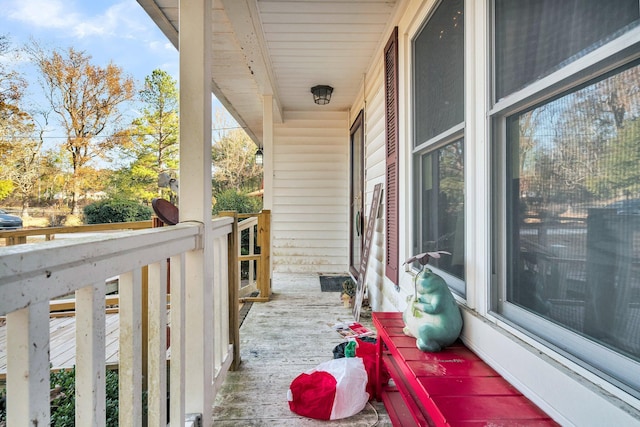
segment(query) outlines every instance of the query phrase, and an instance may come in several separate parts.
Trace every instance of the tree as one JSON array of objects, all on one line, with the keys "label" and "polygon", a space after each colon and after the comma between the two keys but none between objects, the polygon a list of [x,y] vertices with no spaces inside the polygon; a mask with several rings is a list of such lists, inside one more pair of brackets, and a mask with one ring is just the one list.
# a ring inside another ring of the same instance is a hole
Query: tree
[{"label": "tree", "polygon": [[5,149],[0,153],[3,165],[0,169],[0,176],[11,181],[20,198],[21,204],[21,216],[29,217],[29,201],[33,194],[33,191],[41,176],[41,150],[43,143],[44,126],[38,127],[29,115],[15,114],[0,136],[0,140],[5,139],[4,145]]},{"label": "tree", "polygon": [[18,104],[23,95],[26,83],[22,77],[16,72],[8,69],[6,65],[9,61],[2,60],[6,58],[13,53],[8,36],[4,35],[0,35],[0,129],[7,126],[7,121],[11,119],[13,115],[22,114],[18,106]]},{"label": "tree", "polygon": [[120,170],[114,180],[120,196],[129,197],[148,202],[154,197],[162,195],[157,183],[159,173],[166,173],[171,176],[175,175],[178,169],[179,147],[178,143],[179,129],[179,119],[177,82],[163,70],[155,69],[150,76],[145,77],[145,86],[139,93],[140,99],[144,104],[141,117],[134,120],[130,131],[133,136],[134,145],[125,151],[133,160],[128,166]]},{"label": "tree", "polygon": [[239,213],[255,213],[260,211],[262,207],[262,200],[256,197],[251,197],[244,193],[232,188],[223,191],[217,195],[211,212],[216,215],[223,211],[235,211]]},{"label": "tree", "polygon": [[134,95],[134,83],[132,78],[124,75],[122,68],[110,63],[104,68],[91,63],[91,56],[81,51],[70,48],[65,52],[54,50],[49,53],[34,43],[27,49],[40,71],[45,95],[52,109],[57,116],[66,134],[66,139],[63,146],[70,157],[72,169],[72,190],[71,213],[76,216],[79,212],[78,202],[82,169],[96,158],[106,158],[111,150],[122,143],[122,134],[118,132],[122,116],[121,108],[124,103],[131,100]]},{"label": "tree", "polygon": [[33,189],[39,177],[40,150],[42,145],[42,131],[39,132],[33,117],[22,109],[20,105],[26,86],[24,79],[15,71],[10,71],[1,59],[11,54],[12,50],[7,37],[0,35],[0,177],[5,183],[4,197],[8,196],[7,190],[18,191],[22,206],[22,216],[28,216],[29,199]]},{"label": "tree", "polygon": [[214,142],[212,149],[212,158],[214,166],[213,177],[213,182],[214,194],[218,194],[228,189],[234,189],[242,191],[253,191],[259,189],[262,176],[262,167],[255,164],[255,156],[256,146],[246,133],[241,129],[232,129],[222,133],[220,138]]},{"label": "tree", "polygon": [[177,83],[169,74],[162,70],[157,69],[152,71],[151,75],[146,77],[144,89],[140,91],[140,97],[145,106],[142,111],[142,117],[133,121],[136,128],[136,133],[143,147],[155,154],[157,168],[156,173],[166,172],[170,174],[178,169],[178,156],[179,116],[178,105],[179,101]]},{"label": "tree", "polygon": [[154,156],[152,154],[140,154],[132,163],[127,166],[120,169],[113,174],[109,191],[111,197],[119,197],[149,202],[155,197],[158,197],[158,174],[155,168]]}]

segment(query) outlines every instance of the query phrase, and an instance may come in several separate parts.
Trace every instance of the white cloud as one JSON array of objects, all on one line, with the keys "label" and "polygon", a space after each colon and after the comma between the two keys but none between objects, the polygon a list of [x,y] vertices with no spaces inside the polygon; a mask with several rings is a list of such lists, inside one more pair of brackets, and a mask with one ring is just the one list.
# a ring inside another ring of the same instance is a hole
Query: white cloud
[{"label": "white cloud", "polygon": [[45,28],[64,29],[74,25],[80,18],[77,14],[65,8],[65,2],[60,0],[32,0],[28,1],[11,1],[4,5],[7,7],[7,15],[10,19],[15,20],[36,28]]},{"label": "white cloud", "polygon": [[150,29],[139,21],[143,10],[133,1],[121,1],[109,7],[101,13],[95,14],[88,12],[81,12],[78,8],[78,3],[68,0],[9,0],[4,6],[8,12],[6,16],[34,28],[45,29],[57,29],[60,35],[82,39],[91,37],[108,38],[144,38]]}]

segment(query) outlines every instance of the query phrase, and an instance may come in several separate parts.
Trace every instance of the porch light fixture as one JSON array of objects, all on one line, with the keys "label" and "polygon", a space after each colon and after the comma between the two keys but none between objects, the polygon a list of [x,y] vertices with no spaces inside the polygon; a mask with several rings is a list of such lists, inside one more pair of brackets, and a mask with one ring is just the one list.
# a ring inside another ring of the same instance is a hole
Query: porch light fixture
[{"label": "porch light fixture", "polygon": [[262,148],[259,147],[255,154],[255,163],[258,165],[263,165],[264,159]]},{"label": "porch light fixture", "polygon": [[314,98],[314,102],[319,105],[327,105],[330,101],[333,89],[331,86],[323,85],[318,85],[311,88],[311,92]]}]

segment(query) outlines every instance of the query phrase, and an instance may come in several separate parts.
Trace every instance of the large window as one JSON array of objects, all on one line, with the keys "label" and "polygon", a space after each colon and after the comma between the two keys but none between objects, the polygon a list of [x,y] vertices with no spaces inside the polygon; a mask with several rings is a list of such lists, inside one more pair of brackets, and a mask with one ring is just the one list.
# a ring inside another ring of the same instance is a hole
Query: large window
[{"label": "large window", "polygon": [[439,260],[433,259],[429,263],[443,274],[452,288],[461,294],[465,294],[464,279],[464,108],[464,25],[463,0],[442,0],[413,41],[414,127],[414,235],[413,254],[437,250],[448,251],[452,255],[444,255]]},{"label": "large window", "polygon": [[[550,75],[549,85],[537,85],[533,95],[498,106],[494,118],[496,186],[495,236],[498,274],[496,311],[595,372],[608,378],[635,395],[640,395],[640,377],[630,372],[640,372],[640,89],[639,40],[632,45],[615,40],[622,33],[638,33],[638,1],[613,1],[598,9],[597,20],[593,15],[597,2],[591,0],[558,2],[533,0],[513,2],[495,0],[496,100],[532,83],[544,75]],[[611,58],[596,55],[579,67],[571,63],[604,45]],[[521,50],[534,52],[527,69],[536,69],[527,75],[515,72],[523,60]],[[525,25],[516,17],[529,13],[541,19],[538,25]],[[554,80],[553,71],[560,68],[564,77]],[[549,44],[550,49],[533,48],[536,43]],[[580,40],[573,37],[573,24],[581,35]],[[517,41],[508,36],[517,33]]]}]

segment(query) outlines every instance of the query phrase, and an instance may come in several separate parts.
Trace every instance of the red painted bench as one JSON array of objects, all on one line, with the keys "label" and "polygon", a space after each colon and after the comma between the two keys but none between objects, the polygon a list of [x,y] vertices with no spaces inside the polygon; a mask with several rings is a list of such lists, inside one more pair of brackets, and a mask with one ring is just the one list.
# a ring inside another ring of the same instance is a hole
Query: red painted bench
[{"label": "red painted bench", "polygon": [[[404,335],[402,313],[396,312],[373,312],[373,323],[378,335],[377,347],[376,390],[377,399],[383,401],[394,426],[558,426],[552,419],[459,341],[437,353],[423,352],[416,348],[415,338]],[[387,371],[393,381],[382,385],[383,369]]]}]

